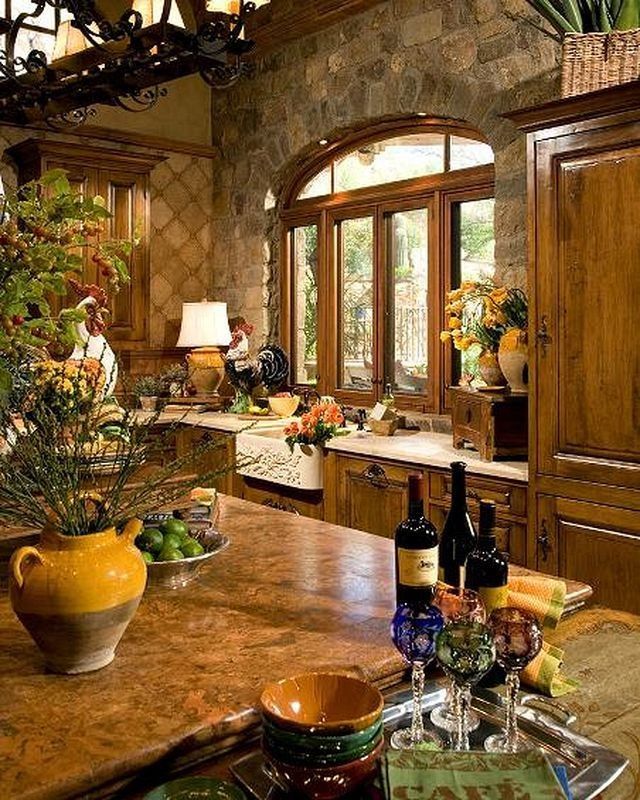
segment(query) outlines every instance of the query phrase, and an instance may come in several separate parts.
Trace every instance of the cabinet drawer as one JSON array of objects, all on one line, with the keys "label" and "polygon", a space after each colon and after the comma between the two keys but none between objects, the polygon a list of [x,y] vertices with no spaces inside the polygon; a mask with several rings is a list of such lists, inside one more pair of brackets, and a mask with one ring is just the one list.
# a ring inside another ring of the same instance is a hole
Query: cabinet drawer
[{"label": "cabinet drawer", "polygon": [[452,411],[452,423],[455,428],[460,429],[466,429],[470,432],[475,432],[479,433],[481,429],[482,404],[472,400],[466,400],[457,398]]},{"label": "cabinet drawer", "polygon": [[[525,485],[472,475],[467,475],[466,486],[466,493],[470,506],[476,506],[483,499],[494,501],[498,509],[520,517],[526,517],[527,489]],[[430,497],[436,500],[443,500],[447,503],[451,503],[451,475],[443,473],[431,473],[430,480]]]}]

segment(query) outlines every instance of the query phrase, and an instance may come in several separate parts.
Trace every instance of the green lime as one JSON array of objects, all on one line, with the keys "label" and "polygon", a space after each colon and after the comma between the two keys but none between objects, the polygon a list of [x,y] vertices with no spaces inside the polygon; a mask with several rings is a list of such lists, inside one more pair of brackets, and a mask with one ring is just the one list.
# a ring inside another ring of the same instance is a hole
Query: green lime
[{"label": "green lime", "polygon": [[182,553],[179,549],[171,547],[164,547],[158,556],[158,561],[175,561],[182,560],[184,557]]},{"label": "green lime", "polygon": [[189,535],[189,529],[185,522],[176,518],[171,518],[163,522],[160,528],[164,535],[171,534],[177,535],[181,540]]},{"label": "green lime", "polygon": [[146,551],[141,551],[141,554],[142,558],[145,562],[145,563],[149,564],[154,562],[154,557],[150,552]]},{"label": "green lime", "polygon": [[171,549],[180,549],[183,541],[182,537],[174,533],[165,533],[163,539],[163,543],[162,550]]},{"label": "green lime", "polygon": [[194,539],[188,537],[183,543],[181,549],[185,557],[188,558],[195,557],[204,554],[204,549],[200,543]]},{"label": "green lime", "polygon": [[163,536],[159,529],[153,528],[144,528],[140,534],[136,538],[135,543],[137,547],[143,551],[147,551],[154,554],[158,553],[163,547]]}]

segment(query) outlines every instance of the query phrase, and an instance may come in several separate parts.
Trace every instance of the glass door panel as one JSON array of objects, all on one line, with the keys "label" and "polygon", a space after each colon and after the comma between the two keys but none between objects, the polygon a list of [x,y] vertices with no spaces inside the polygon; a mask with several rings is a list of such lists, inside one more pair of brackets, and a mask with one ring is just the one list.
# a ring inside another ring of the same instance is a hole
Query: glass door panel
[{"label": "glass door panel", "polygon": [[396,212],[386,215],[387,237],[385,338],[384,353],[384,381],[392,384],[394,392],[425,395],[429,376],[428,337],[429,243],[430,212],[427,207]]},{"label": "glass door panel", "polygon": [[338,387],[346,390],[371,392],[374,379],[374,274],[375,270],[374,243],[374,221],[372,215],[342,220],[336,223],[336,242],[338,258],[339,294],[338,336],[339,348]]},{"label": "glass door panel", "polygon": [[[452,288],[458,287],[465,281],[480,281],[493,280],[495,273],[494,198],[484,198],[459,202],[452,204],[452,243],[453,247],[452,268]],[[459,354],[456,350],[456,359],[454,365],[454,375],[455,383],[462,376],[475,377],[478,373],[478,360],[480,353],[480,346],[473,346]]]},{"label": "glass door panel", "polygon": [[315,223],[291,229],[291,257],[294,293],[293,301],[294,323],[292,348],[293,354],[293,379],[296,384],[316,385],[318,369],[318,227]]}]

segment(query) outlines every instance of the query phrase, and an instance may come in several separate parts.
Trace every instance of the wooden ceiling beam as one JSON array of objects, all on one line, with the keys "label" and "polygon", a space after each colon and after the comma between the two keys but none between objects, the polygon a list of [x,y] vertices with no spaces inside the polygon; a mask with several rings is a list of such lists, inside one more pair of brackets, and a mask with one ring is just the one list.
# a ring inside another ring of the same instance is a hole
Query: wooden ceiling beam
[{"label": "wooden ceiling beam", "polygon": [[289,42],[317,32],[335,23],[365,11],[379,4],[385,0],[305,0],[301,2],[294,0],[273,0],[268,4],[259,8],[247,25],[247,36],[256,42],[256,52],[258,56]]}]

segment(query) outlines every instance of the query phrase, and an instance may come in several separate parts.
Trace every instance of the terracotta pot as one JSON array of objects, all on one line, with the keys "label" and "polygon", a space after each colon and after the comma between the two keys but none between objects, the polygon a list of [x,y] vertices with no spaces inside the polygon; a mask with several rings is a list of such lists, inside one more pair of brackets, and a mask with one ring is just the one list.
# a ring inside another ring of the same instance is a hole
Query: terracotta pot
[{"label": "terracotta pot", "polygon": [[517,328],[512,328],[505,333],[501,339],[498,354],[498,360],[501,368],[506,378],[512,393],[517,394],[527,393],[526,372],[528,360],[527,332]]},{"label": "terracotta pot", "polygon": [[137,609],[146,584],[146,566],[133,541],[143,526],[139,520],[131,520],[119,536],[113,527],[102,532],[80,536],[64,536],[51,529],[43,530],[38,547],[21,547],[11,556],[9,581],[10,597],[14,611],[43,654],[47,665],[52,671],[67,674],[82,673],[102,668],[113,660],[116,647]]},{"label": "terracotta pot", "polygon": [[505,386],[506,380],[498,362],[497,354],[486,349],[479,357],[478,361],[479,367],[479,372],[481,377],[488,386]]},{"label": "terracotta pot", "polygon": [[140,396],[139,400],[141,408],[145,411],[150,411],[152,412],[157,410],[158,397],[154,396]]}]

